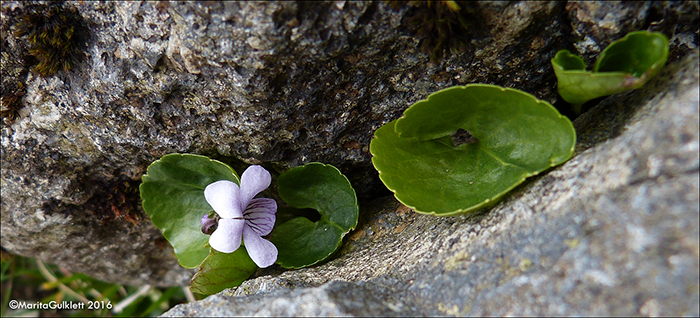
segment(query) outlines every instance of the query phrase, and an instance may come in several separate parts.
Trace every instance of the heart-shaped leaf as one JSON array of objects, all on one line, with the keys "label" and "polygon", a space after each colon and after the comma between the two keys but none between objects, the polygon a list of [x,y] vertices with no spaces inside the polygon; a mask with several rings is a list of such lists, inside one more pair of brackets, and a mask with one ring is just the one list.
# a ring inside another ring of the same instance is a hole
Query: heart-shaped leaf
[{"label": "heart-shaped leaf", "polygon": [[207,185],[218,180],[229,180],[239,184],[239,179],[236,173],[228,165],[204,156],[189,154],[169,154],[154,162],[148,167],[147,174],[143,176],[140,191],[144,211],[150,216],[152,222],[163,234],[173,247],[179,262],[183,267],[193,268],[199,265],[209,254],[209,248],[205,246],[210,236],[201,233],[201,217],[212,210],[211,206],[206,202],[203,192]]},{"label": "heart-shaped leaf", "polygon": [[232,253],[222,253],[215,250],[211,249],[211,253],[202,263],[198,272],[194,275],[190,287],[191,292],[207,295],[215,294],[227,288],[238,286],[246,279],[255,272],[258,267],[256,265],[249,256],[243,246]]},{"label": "heart-shaped leaf", "polygon": [[356,194],[349,181],[339,170],[332,166],[319,163],[310,163],[303,166],[292,169],[281,175],[277,180],[279,196],[288,204],[297,209],[312,208],[320,213],[321,219],[315,223],[303,217],[298,217],[286,222],[275,228],[270,239],[277,247],[279,251],[277,263],[286,268],[299,268],[315,264],[325,259],[335,252],[341,245],[343,236],[356,227],[359,215]]},{"label": "heart-shaped leaf", "polygon": [[[403,117],[378,128],[370,145],[374,167],[379,171],[380,178],[402,203],[418,212],[443,216],[473,211],[493,204],[506,193],[529,177],[566,161],[572,156],[575,142],[575,131],[570,121],[549,104],[519,90],[484,84],[471,84],[444,89],[432,94],[425,100],[419,101],[406,110]],[[451,135],[460,129],[468,131],[475,141],[454,146],[451,141]]]},{"label": "heart-shaped leaf", "polygon": [[551,61],[558,80],[558,91],[564,100],[575,105],[580,105],[591,99],[623,92],[641,87],[663,67],[668,57],[669,51],[668,39],[662,34],[657,32],[638,31],[629,33],[623,38],[612,43],[599,55],[592,72],[586,71],[583,59],[566,50],[559,51]]}]

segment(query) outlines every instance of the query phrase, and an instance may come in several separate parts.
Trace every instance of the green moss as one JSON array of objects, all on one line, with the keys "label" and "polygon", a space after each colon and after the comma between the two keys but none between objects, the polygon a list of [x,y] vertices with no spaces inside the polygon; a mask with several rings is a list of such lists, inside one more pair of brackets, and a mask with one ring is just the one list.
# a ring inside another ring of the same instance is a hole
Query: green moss
[{"label": "green moss", "polygon": [[420,39],[420,47],[423,52],[430,54],[431,62],[436,62],[442,60],[446,55],[446,53],[451,53],[461,50],[469,41],[468,31],[470,24],[470,14],[466,7],[467,3],[456,1],[410,1],[406,2],[390,1],[393,7],[397,7],[405,4],[415,8],[409,13],[406,21],[410,30],[416,37]]},{"label": "green moss", "polygon": [[0,113],[3,120],[3,124],[11,124],[19,115],[19,111],[22,107],[22,98],[26,93],[26,85],[22,82],[14,82],[7,86],[2,86],[2,96],[0,99]]},{"label": "green moss", "polygon": [[19,37],[27,37],[29,55],[36,60],[28,59],[28,64],[36,64],[32,70],[42,76],[50,76],[55,74],[60,70],[69,71],[84,58],[84,51],[89,34],[85,21],[75,8],[64,6],[62,2],[53,2],[48,4],[28,6],[16,26],[15,34]]}]

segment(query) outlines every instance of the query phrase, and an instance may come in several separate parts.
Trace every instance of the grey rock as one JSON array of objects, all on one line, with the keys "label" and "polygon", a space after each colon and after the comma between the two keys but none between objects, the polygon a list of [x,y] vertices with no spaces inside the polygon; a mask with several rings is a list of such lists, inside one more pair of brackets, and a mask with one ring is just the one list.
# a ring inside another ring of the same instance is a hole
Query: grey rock
[{"label": "grey rock", "polygon": [[[337,257],[323,265],[292,271],[271,270],[234,288],[200,301],[176,306],[162,316],[222,315],[297,316],[315,315],[394,316],[412,315],[535,316],[642,315],[697,316],[699,312],[699,176],[699,117],[700,87],[697,49],[680,61],[670,65],[644,89],[608,98],[574,122],[577,130],[584,137],[570,161],[521,185],[501,203],[490,210],[468,215],[440,218],[415,213],[390,197],[375,200],[363,210],[361,224],[349,238]],[[606,130],[591,127],[611,127]]]},{"label": "grey rock", "polygon": [[419,313],[402,299],[402,295],[396,295],[389,292],[385,289],[376,287],[372,282],[355,284],[347,282],[334,281],[315,288],[302,288],[291,290],[278,290],[269,294],[246,297],[239,297],[222,294],[213,295],[199,302],[196,308],[177,307],[167,312],[164,316],[308,316],[394,316],[398,314],[406,316]]},{"label": "grey rock", "polygon": [[[3,77],[3,87],[25,81],[27,89],[17,120],[2,122],[1,219],[2,247],[11,252],[40,259],[108,281],[135,285],[147,283],[162,286],[186,284],[193,273],[178,266],[170,247],[141,211],[136,186],[149,163],[170,152],[202,153],[229,163],[239,170],[245,164],[261,163],[276,173],[313,160],[333,164],[346,174],[364,200],[386,193],[371,165],[368,147],[374,130],[399,116],[408,105],[443,87],[476,82],[516,87],[555,104],[558,100],[550,60],[559,48],[573,48],[570,30],[585,31],[585,26],[602,31],[595,34],[596,44],[623,36],[625,31],[667,17],[657,28],[673,37],[671,61],[675,61],[697,47],[697,14],[681,14],[698,6],[691,4],[648,5],[624,4],[624,15],[609,14],[569,21],[574,11],[562,2],[478,2],[465,4],[475,19],[469,46],[438,63],[429,63],[429,56],[418,50],[419,41],[408,29],[404,21],[416,10],[410,6],[393,7],[385,1],[365,2],[118,2],[66,1],[86,19],[90,34],[85,61],[71,71],[44,78],[30,72],[24,78],[16,60],[26,53],[26,41],[13,35],[13,25],[27,3],[3,1]],[[581,53],[588,57],[595,50],[583,48]]]},{"label": "grey rock", "polygon": [[[672,46],[684,46],[690,49],[697,49],[697,29],[699,4],[693,1],[667,2],[659,1],[628,3],[605,1],[568,1],[566,7],[568,17],[571,22],[572,34],[576,39],[574,46],[583,57],[592,64],[599,53],[622,34],[626,34],[633,31],[646,29],[650,31],[662,32],[668,36]],[[671,53],[672,59],[675,53]]]}]

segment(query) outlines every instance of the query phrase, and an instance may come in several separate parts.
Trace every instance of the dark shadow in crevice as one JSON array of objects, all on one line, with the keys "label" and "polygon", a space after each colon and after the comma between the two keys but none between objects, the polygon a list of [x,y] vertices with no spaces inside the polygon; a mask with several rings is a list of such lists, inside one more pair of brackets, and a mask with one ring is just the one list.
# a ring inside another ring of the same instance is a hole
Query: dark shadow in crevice
[{"label": "dark shadow in crevice", "polygon": [[478,140],[467,131],[463,129],[459,128],[458,130],[451,134],[451,138],[452,144],[454,147],[458,147],[464,144],[469,144],[476,143],[477,141]]}]

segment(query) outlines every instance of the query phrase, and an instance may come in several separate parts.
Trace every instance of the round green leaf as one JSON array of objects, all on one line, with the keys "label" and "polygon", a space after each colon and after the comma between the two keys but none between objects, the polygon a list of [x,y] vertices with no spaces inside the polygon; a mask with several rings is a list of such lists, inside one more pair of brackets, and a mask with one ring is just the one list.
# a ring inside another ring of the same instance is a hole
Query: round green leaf
[{"label": "round green leaf", "polygon": [[310,208],[318,211],[321,216],[320,220],[314,223],[304,217],[298,217],[284,223],[274,229],[270,240],[277,246],[279,253],[277,263],[286,268],[299,268],[312,265],[327,258],[340,247],[344,235],[356,227],[359,214],[356,195],[349,181],[339,170],[332,166],[319,163],[311,163],[289,170],[278,178],[278,191],[282,199],[292,207],[301,209]]},{"label": "round green leaf", "polygon": [[558,81],[558,91],[564,100],[573,104],[582,104],[592,99],[640,88],[662,68],[668,57],[669,49],[668,40],[663,34],[656,32],[638,31],[629,33],[625,37],[610,44],[599,56],[592,72],[586,70],[582,59],[566,50],[559,51],[551,61]]},{"label": "round green leaf", "polygon": [[[373,155],[372,161],[383,183],[393,192],[399,201],[418,212],[444,216],[473,211],[493,204],[506,193],[529,177],[566,161],[572,156],[575,142],[575,131],[570,121],[549,104],[519,90],[484,84],[471,84],[441,90],[409,107],[402,118],[391,122],[378,129],[370,145],[370,151]],[[455,146],[444,140],[460,128],[469,132],[478,141]]]},{"label": "round green leaf", "polygon": [[227,288],[238,286],[246,279],[255,272],[258,267],[256,265],[249,256],[243,246],[232,253],[222,253],[211,249],[211,252],[202,263],[198,271],[194,276],[191,283],[190,288],[192,292],[205,295],[209,295],[217,293]]},{"label": "round green leaf", "polygon": [[193,268],[201,264],[210,252],[206,245],[210,236],[201,233],[201,217],[212,209],[205,199],[203,192],[207,185],[218,180],[229,180],[238,184],[239,179],[235,171],[225,164],[204,156],[189,154],[169,154],[154,162],[147,168],[147,174],[143,176],[140,191],[143,209],[149,216],[154,225],[160,230],[173,247],[179,262],[183,267]]},{"label": "round green leaf", "polygon": [[275,233],[271,241],[275,244],[279,251],[277,263],[286,268],[299,268],[311,265],[323,260],[339,248],[342,242],[342,238],[346,232],[339,227],[324,221],[311,222],[309,219],[302,217],[297,217],[275,228]]}]

